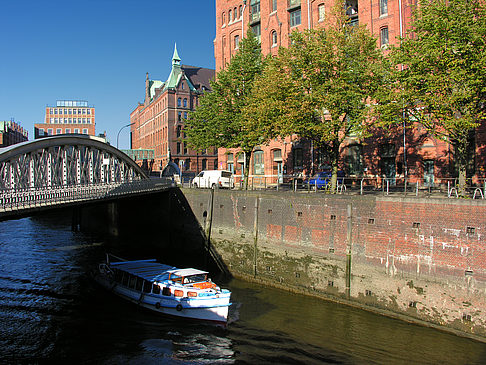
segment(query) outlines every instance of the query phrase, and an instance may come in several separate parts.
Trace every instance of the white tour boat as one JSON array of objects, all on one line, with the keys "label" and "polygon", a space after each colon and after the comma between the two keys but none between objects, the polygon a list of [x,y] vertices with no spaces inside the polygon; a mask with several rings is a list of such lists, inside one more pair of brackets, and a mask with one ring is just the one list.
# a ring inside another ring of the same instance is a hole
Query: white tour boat
[{"label": "white tour boat", "polygon": [[154,259],[129,261],[107,254],[106,262],[99,265],[98,270],[95,274],[96,281],[116,294],[141,306],[160,313],[180,317],[213,322],[226,326],[231,293],[229,290],[220,288],[208,278],[208,272],[191,268],[181,269],[159,263]]}]

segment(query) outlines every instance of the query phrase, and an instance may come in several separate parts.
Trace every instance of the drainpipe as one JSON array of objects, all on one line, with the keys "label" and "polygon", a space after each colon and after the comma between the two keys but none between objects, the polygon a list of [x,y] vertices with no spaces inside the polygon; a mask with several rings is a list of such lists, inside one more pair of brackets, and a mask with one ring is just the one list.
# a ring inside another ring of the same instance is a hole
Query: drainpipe
[{"label": "drainpipe", "polygon": [[308,28],[310,31],[311,27],[311,21],[310,12],[311,0],[307,0],[307,7],[308,23]]},{"label": "drainpipe", "polygon": [[[403,129],[403,146],[404,172],[405,182],[408,176],[407,166],[406,149],[406,140],[405,111],[403,107],[402,111]],[[399,23],[400,43],[403,36],[403,34],[402,4],[402,0],[399,0]],[[401,71],[403,71],[403,63],[401,66]]]},{"label": "drainpipe", "polygon": [[402,11],[402,0],[399,0],[399,24],[400,30],[399,28],[400,36],[401,38],[403,35],[403,28]]},{"label": "drainpipe", "polygon": [[243,7],[241,16],[242,18],[242,37],[241,37],[243,40],[244,36],[244,14],[246,7],[246,5],[247,1],[245,0],[243,2]]}]

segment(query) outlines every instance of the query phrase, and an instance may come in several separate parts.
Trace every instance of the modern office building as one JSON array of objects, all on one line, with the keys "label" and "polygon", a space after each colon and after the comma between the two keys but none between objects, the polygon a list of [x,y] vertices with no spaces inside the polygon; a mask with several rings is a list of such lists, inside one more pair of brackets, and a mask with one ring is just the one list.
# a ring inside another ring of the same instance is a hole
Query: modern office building
[{"label": "modern office building", "polygon": [[[314,0],[216,0],[216,35],[214,41],[214,47],[216,70],[223,69],[238,49],[239,42],[250,28],[260,40],[263,54],[277,54],[279,47],[288,47],[290,32],[324,27],[334,1]],[[340,167],[349,176],[370,177],[385,176],[391,179],[409,177],[413,181],[417,181],[434,184],[434,179],[454,176],[456,174],[451,146],[446,142],[430,137],[424,129],[419,124],[415,129],[405,131],[401,128],[397,128],[395,134],[384,136],[378,132],[371,139],[363,140],[349,138],[342,150],[342,163]],[[283,142],[271,141],[269,145],[256,148],[251,164],[250,175],[259,176],[274,176],[281,173],[293,175],[307,175],[325,168],[329,160],[325,151],[313,148],[311,143],[296,136],[286,138]],[[363,24],[375,35],[378,45],[385,51],[389,44],[395,44],[410,26],[412,10],[417,4],[417,0],[372,0],[368,1],[346,0],[345,5],[352,22]],[[486,128],[484,124],[476,130],[473,143],[476,153],[472,152],[472,159],[467,176],[485,177],[484,166],[486,162],[484,151],[486,147]],[[232,169],[240,175],[245,161],[237,149],[219,149],[219,167]]]},{"label": "modern office building", "polygon": [[[131,129],[131,147],[133,156],[142,156],[134,152],[138,150],[153,150],[152,159],[148,163],[152,166],[147,166],[150,170],[159,171],[170,162],[176,163],[185,175],[193,175],[202,169],[212,169],[217,167],[217,152],[215,148],[199,153],[189,148],[184,139],[184,124],[189,112],[197,106],[199,97],[204,92],[210,92],[210,81],[214,76],[214,70],[200,67],[182,65],[181,60],[175,46],[172,61],[172,68],[166,81],[156,80],[150,80],[147,72],[145,83],[145,98],[143,103],[139,103],[130,115]],[[147,162],[136,160],[141,164]]]},{"label": "modern office building", "polygon": [[95,108],[89,105],[87,101],[71,100],[58,100],[55,106],[46,106],[44,123],[40,123],[34,124],[34,137],[35,139],[53,135],[68,134],[85,134],[95,136]]},{"label": "modern office building", "polygon": [[28,140],[28,131],[21,127],[20,123],[18,123],[13,120],[9,121],[0,121],[0,148],[9,146],[18,143],[23,142]]}]

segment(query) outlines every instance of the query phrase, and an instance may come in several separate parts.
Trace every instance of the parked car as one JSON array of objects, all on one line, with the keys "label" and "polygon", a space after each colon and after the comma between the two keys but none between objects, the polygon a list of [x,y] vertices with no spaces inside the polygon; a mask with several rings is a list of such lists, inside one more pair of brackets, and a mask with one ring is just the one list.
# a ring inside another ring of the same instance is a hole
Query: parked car
[{"label": "parked car", "polygon": [[192,180],[191,185],[198,188],[234,188],[234,179],[233,175],[231,171],[223,170],[203,170]]},{"label": "parked car", "polygon": [[[330,183],[332,174],[331,171],[326,170],[328,171],[323,171],[316,174],[312,177],[306,181],[304,183],[304,187],[310,186],[312,188],[323,189],[327,188]],[[339,172],[338,170],[337,182],[342,185],[344,178],[344,172],[340,170]]]}]

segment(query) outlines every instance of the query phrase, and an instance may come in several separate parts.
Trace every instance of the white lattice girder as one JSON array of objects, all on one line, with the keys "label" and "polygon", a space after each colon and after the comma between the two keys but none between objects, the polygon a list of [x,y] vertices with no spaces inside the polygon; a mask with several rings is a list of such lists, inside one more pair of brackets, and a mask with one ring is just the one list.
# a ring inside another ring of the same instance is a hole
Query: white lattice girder
[{"label": "white lattice girder", "polygon": [[38,188],[94,184],[103,183],[114,183],[148,178],[143,170],[130,158],[124,153],[95,137],[77,135],[75,136],[53,136],[26,142],[0,149],[0,189],[9,189]]}]

